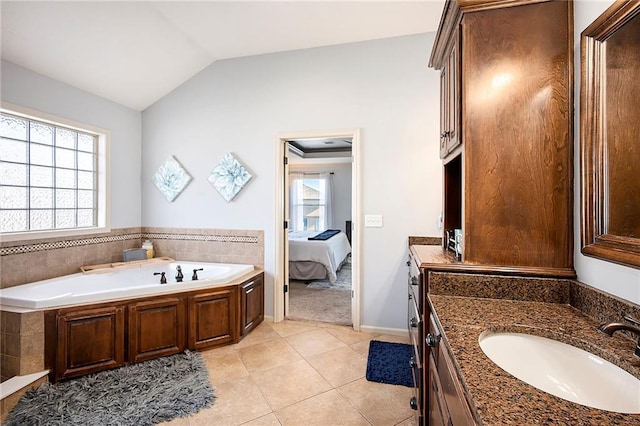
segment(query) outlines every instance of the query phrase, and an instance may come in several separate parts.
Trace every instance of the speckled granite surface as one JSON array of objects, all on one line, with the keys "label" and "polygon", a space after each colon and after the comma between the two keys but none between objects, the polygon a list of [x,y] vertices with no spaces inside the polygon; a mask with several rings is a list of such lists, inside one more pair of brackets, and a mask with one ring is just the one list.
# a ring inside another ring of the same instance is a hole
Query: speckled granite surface
[{"label": "speckled granite surface", "polygon": [[640,425],[640,416],[607,412],[573,403],[543,392],[515,378],[494,364],[481,350],[477,340],[482,333],[504,331],[534,334],[565,342],[593,353],[619,366],[640,379],[640,359],[634,357],[635,339],[617,332],[611,339],[595,329],[603,322],[621,321],[624,314],[640,318],[640,306],[617,298],[573,280],[544,278],[490,275],[482,273],[470,273],[462,268],[456,272],[455,262],[441,250],[431,246],[411,246],[411,252],[422,267],[429,268],[430,300],[437,320],[443,328],[445,343],[454,357],[455,368],[475,412],[476,420],[483,425]]},{"label": "speckled granite surface", "polygon": [[599,410],[566,401],[536,389],[505,372],[484,355],[478,343],[478,337],[485,331],[505,331],[535,334],[565,342],[589,351],[625,369],[636,377],[640,378],[640,361],[633,356],[634,341],[618,334],[610,338],[596,331],[598,323],[570,306],[561,304],[436,295],[429,295],[438,320],[442,326],[446,341],[456,361],[459,376],[468,394],[480,424],[487,425],[561,424],[574,425],[640,425],[640,415],[626,415]]}]

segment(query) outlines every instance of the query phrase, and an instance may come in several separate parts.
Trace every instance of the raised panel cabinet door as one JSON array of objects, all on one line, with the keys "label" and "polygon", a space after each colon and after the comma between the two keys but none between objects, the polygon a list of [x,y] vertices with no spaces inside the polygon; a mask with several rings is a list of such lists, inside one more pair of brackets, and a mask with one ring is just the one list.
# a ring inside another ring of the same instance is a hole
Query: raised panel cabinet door
[{"label": "raised panel cabinet door", "polygon": [[448,117],[449,107],[448,109],[449,97],[448,70],[447,65],[441,70],[440,77],[440,158],[445,158],[448,153],[447,143],[448,139],[448,125],[449,121]]},{"label": "raised panel cabinet door", "polygon": [[57,335],[56,368],[55,379],[64,379],[80,376],[116,367],[124,364],[125,359],[124,340],[124,306],[115,306],[62,313],[57,316]]},{"label": "raised panel cabinet door", "polygon": [[459,60],[459,32],[456,32],[453,37],[453,43],[449,55],[447,68],[448,74],[447,88],[448,92],[447,135],[447,152],[450,153],[462,142],[459,136],[460,110],[460,84],[459,71],[460,67]]},{"label": "raised panel cabinet door", "polygon": [[241,317],[242,321],[241,326],[241,333],[243,337],[247,334],[260,323],[264,320],[264,283],[263,276],[261,275],[247,283],[242,285],[241,296]]},{"label": "raised panel cabinet door", "polygon": [[156,300],[133,303],[128,305],[129,323],[129,362],[138,362],[181,352],[186,349],[186,302],[184,297],[173,297]]},{"label": "raised panel cabinet door", "polygon": [[428,412],[426,415],[429,426],[446,426],[451,424],[451,422],[442,393],[438,376],[433,356],[429,356],[429,368],[427,388],[427,396]]},{"label": "raised panel cabinet door", "polygon": [[239,337],[239,326],[237,318],[237,307],[238,303],[236,287],[210,292],[189,297],[189,349],[201,349],[236,342]]}]

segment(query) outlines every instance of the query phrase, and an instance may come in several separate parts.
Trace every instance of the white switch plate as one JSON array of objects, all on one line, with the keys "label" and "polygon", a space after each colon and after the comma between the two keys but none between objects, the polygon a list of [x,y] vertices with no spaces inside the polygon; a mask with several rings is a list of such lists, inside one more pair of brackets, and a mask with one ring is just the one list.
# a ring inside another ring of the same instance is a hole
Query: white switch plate
[{"label": "white switch plate", "polygon": [[382,215],[365,215],[364,226],[367,227],[382,227],[383,225],[383,219]]}]

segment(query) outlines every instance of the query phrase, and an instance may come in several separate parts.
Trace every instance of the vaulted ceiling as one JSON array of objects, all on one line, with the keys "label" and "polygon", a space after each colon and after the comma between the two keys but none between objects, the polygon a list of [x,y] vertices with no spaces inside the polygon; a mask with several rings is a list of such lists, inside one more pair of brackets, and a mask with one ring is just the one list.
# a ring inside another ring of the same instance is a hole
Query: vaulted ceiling
[{"label": "vaulted ceiling", "polygon": [[1,53],[2,59],[137,110],[143,110],[215,61],[224,59],[436,31],[445,0],[393,1],[156,1],[1,1]]}]

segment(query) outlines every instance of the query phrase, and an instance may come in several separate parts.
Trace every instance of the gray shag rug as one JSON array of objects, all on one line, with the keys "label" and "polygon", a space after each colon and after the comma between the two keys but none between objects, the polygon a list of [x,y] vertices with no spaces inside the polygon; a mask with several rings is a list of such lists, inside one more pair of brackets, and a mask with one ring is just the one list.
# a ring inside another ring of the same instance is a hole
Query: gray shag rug
[{"label": "gray shag rug", "polygon": [[203,357],[198,352],[186,352],[94,374],[54,385],[46,383],[35,389],[27,392],[8,415],[5,425],[151,425],[196,413],[201,409],[212,405],[215,398]]}]

